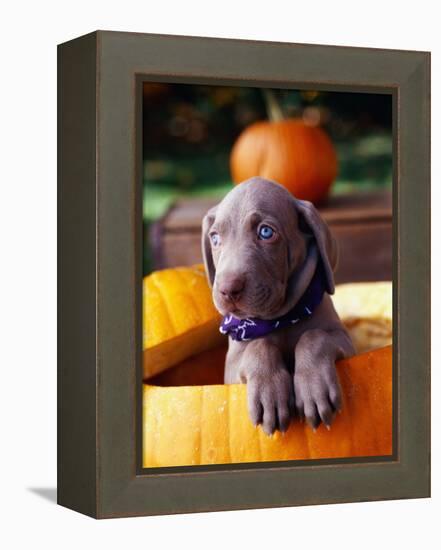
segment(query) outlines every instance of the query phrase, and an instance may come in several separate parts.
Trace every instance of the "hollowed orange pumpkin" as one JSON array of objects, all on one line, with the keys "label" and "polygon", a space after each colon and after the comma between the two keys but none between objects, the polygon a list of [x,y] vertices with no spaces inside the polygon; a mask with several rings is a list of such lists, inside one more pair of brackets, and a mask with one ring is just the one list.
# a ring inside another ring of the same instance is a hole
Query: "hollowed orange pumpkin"
[{"label": "hollowed orange pumpkin", "polygon": [[[143,464],[145,468],[153,467],[310,459],[392,455],[392,347],[390,346],[338,362],[337,366],[343,394],[343,411],[336,418],[330,431],[321,426],[315,433],[305,424],[295,420],[285,434],[276,433],[273,437],[267,436],[260,427],[253,427],[248,415],[246,396],[246,385],[189,385],[193,383],[211,383],[221,377],[224,351],[208,352],[187,361],[183,368],[177,367],[162,373],[154,382],[166,385],[182,383],[185,374],[188,386],[164,387],[145,385],[143,401]],[[213,377],[203,375],[204,367]],[[193,363],[195,378],[191,379]]]}]

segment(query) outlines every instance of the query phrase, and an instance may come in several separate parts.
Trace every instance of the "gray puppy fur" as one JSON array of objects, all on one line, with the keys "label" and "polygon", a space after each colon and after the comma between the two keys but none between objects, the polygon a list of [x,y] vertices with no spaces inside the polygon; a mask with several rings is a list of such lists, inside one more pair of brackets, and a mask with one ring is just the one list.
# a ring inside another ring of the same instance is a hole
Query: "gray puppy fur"
[{"label": "gray puppy fur", "polygon": [[[277,183],[256,177],[239,184],[215,207],[205,215],[202,227],[202,251],[215,305],[222,316],[231,313],[238,318],[255,317],[263,319],[275,319],[293,308],[308,287],[320,258],[326,275],[327,292],[311,316],[291,326],[274,331],[266,336],[245,342],[230,339],[225,368],[225,383],[247,383],[248,403],[250,418],[255,425],[261,424],[267,434],[286,430],[295,413],[314,429],[322,422],[329,428],[337,411],[341,409],[341,392],[335,365],[336,360],[355,354],[352,343],[334,308],[329,295],[334,292],[334,271],[337,260],[336,244],[325,223],[311,203],[295,199],[287,190]],[[272,239],[262,240],[257,236],[261,225],[269,226],[273,231]]]}]

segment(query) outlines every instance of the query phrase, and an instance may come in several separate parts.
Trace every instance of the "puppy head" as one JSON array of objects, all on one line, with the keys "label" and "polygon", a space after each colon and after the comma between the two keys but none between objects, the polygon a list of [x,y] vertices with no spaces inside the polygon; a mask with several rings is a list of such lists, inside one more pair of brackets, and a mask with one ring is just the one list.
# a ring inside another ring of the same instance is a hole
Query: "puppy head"
[{"label": "puppy head", "polygon": [[202,249],[205,266],[212,289],[215,306],[224,315],[230,313],[239,318],[254,317],[269,319],[277,317],[293,307],[308,285],[321,257],[327,280],[327,292],[334,293],[333,271],[336,263],[336,246],[327,226],[311,203],[295,199],[285,188],[278,184],[261,178],[253,178],[235,187],[220,203],[205,215],[202,226]]}]

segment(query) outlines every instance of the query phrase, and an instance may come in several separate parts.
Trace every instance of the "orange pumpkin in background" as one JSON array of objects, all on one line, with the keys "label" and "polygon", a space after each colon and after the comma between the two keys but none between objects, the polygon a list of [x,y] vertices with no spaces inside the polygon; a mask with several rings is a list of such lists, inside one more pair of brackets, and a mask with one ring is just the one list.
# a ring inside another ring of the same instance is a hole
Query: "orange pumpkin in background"
[{"label": "orange pumpkin in background", "polygon": [[327,196],[331,185],[337,174],[337,157],[335,149],[330,139],[323,129],[305,124],[302,119],[290,118],[272,121],[263,121],[252,124],[241,133],[234,145],[231,153],[230,162],[231,173],[234,182],[239,183],[252,177],[259,176],[278,182],[287,188],[296,198],[310,201],[317,204]]}]

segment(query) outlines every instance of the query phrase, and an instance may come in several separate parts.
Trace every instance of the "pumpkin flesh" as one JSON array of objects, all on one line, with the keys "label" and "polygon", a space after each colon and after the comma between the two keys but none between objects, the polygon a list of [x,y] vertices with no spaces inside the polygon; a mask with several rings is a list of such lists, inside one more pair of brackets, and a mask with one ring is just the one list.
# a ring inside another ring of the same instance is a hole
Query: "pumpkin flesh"
[{"label": "pumpkin flesh", "polygon": [[335,308],[349,333],[354,346],[358,353],[386,346],[392,344],[393,316],[392,282],[388,281],[382,282],[354,283],[349,283],[337,285],[332,300]]}]

